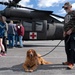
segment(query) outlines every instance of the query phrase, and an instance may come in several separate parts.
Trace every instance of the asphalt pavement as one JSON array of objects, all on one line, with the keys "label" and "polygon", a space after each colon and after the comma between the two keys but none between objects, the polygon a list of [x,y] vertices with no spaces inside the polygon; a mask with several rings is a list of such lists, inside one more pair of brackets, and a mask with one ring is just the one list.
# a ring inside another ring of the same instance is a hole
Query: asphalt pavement
[{"label": "asphalt pavement", "polygon": [[58,44],[60,40],[51,41],[47,40],[49,41],[25,41],[23,42],[24,46],[23,48],[16,47],[12,48],[8,48],[7,52],[7,56],[0,57],[0,75],[75,75],[75,65],[74,68],[71,70],[67,70],[66,67],[67,69],[67,65],[62,65],[62,62],[66,61],[66,56],[64,47],[64,43],[63,40],[60,44],[54,51],[47,55],[43,57],[46,61],[49,61],[53,63],[49,65],[42,65],[38,66],[37,70],[35,70],[35,71],[31,73],[29,72],[25,72],[23,68],[22,69],[22,65],[25,60],[27,50],[31,49],[35,49],[37,53],[41,54],[42,55],[49,52],[50,51]]}]

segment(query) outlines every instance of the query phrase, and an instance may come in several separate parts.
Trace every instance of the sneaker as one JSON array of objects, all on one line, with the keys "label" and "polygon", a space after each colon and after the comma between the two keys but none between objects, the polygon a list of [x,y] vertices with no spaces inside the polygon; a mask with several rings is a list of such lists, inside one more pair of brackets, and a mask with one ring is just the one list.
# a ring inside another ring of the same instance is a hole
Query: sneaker
[{"label": "sneaker", "polygon": [[74,64],[69,63],[68,67],[66,68],[69,69],[73,69],[74,65]]},{"label": "sneaker", "polygon": [[0,58],[2,55],[3,54],[0,54]]},{"label": "sneaker", "polygon": [[6,52],[2,51],[1,54],[2,56],[6,56]]},{"label": "sneaker", "polygon": [[2,53],[2,56],[6,56],[7,54],[6,53]]},{"label": "sneaker", "polygon": [[69,62],[64,62],[61,64],[65,65],[69,65]]}]

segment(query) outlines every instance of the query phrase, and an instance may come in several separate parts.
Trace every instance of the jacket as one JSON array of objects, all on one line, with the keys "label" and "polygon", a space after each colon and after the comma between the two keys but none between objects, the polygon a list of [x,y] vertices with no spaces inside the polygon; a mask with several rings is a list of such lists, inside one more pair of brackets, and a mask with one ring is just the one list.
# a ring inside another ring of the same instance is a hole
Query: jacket
[{"label": "jacket", "polygon": [[64,21],[64,30],[66,33],[69,29],[73,28],[73,32],[75,32],[75,11],[72,11],[66,15]]},{"label": "jacket", "polygon": [[8,28],[8,35],[12,34],[15,35],[15,24],[13,24],[9,23]]},{"label": "jacket", "polygon": [[0,22],[0,36],[1,38],[4,37],[5,29],[5,24],[2,22]]},{"label": "jacket", "polygon": [[25,30],[23,26],[22,25],[18,25],[16,26],[17,28],[17,34],[23,36],[24,36]]}]

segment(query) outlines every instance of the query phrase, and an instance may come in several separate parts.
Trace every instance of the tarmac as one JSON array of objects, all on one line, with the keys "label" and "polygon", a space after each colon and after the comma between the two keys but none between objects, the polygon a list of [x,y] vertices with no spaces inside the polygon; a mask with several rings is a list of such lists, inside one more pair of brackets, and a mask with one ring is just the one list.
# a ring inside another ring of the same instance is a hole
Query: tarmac
[{"label": "tarmac", "polygon": [[25,41],[23,42],[24,46],[23,48],[16,47],[12,48],[8,48],[7,53],[7,55],[5,56],[0,57],[0,75],[75,75],[75,65],[74,68],[71,70],[67,70],[66,67],[67,69],[67,65],[62,65],[62,62],[66,61],[66,55],[64,46],[64,42],[63,40],[60,44],[54,51],[47,55],[43,57],[46,61],[49,61],[53,63],[49,65],[39,65],[37,69],[38,70],[36,70],[33,72],[25,72],[22,66],[23,62],[24,63],[26,56],[26,54],[27,50],[31,49],[35,49],[37,53],[41,54],[41,55],[45,54],[49,52],[58,44],[60,40],[49,41],[49,40],[47,41]]}]

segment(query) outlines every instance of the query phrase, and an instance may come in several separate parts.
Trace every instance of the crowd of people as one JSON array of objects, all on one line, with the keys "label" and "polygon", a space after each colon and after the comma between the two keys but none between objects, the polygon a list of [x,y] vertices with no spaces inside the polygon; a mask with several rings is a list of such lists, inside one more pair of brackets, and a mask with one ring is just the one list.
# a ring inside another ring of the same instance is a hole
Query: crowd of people
[{"label": "crowd of people", "polygon": [[[12,20],[10,20],[10,23],[8,23],[6,22],[6,18],[0,14],[0,56],[5,56],[7,52],[7,38],[8,40],[8,48],[18,47],[22,48],[23,46],[23,41],[22,41],[25,31],[25,29],[20,20],[17,24],[14,24]],[[19,45],[18,43],[19,41]]]},{"label": "crowd of people", "polygon": [[[25,29],[21,23],[22,22],[19,22],[16,24],[13,23],[13,21],[10,21],[9,25],[8,23],[8,37],[9,47],[12,48],[15,46],[16,48],[18,45],[18,41],[20,46],[18,47],[22,48],[23,46],[22,40],[24,35]],[[15,40],[15,41],[14,42],[14,40]]]}]

